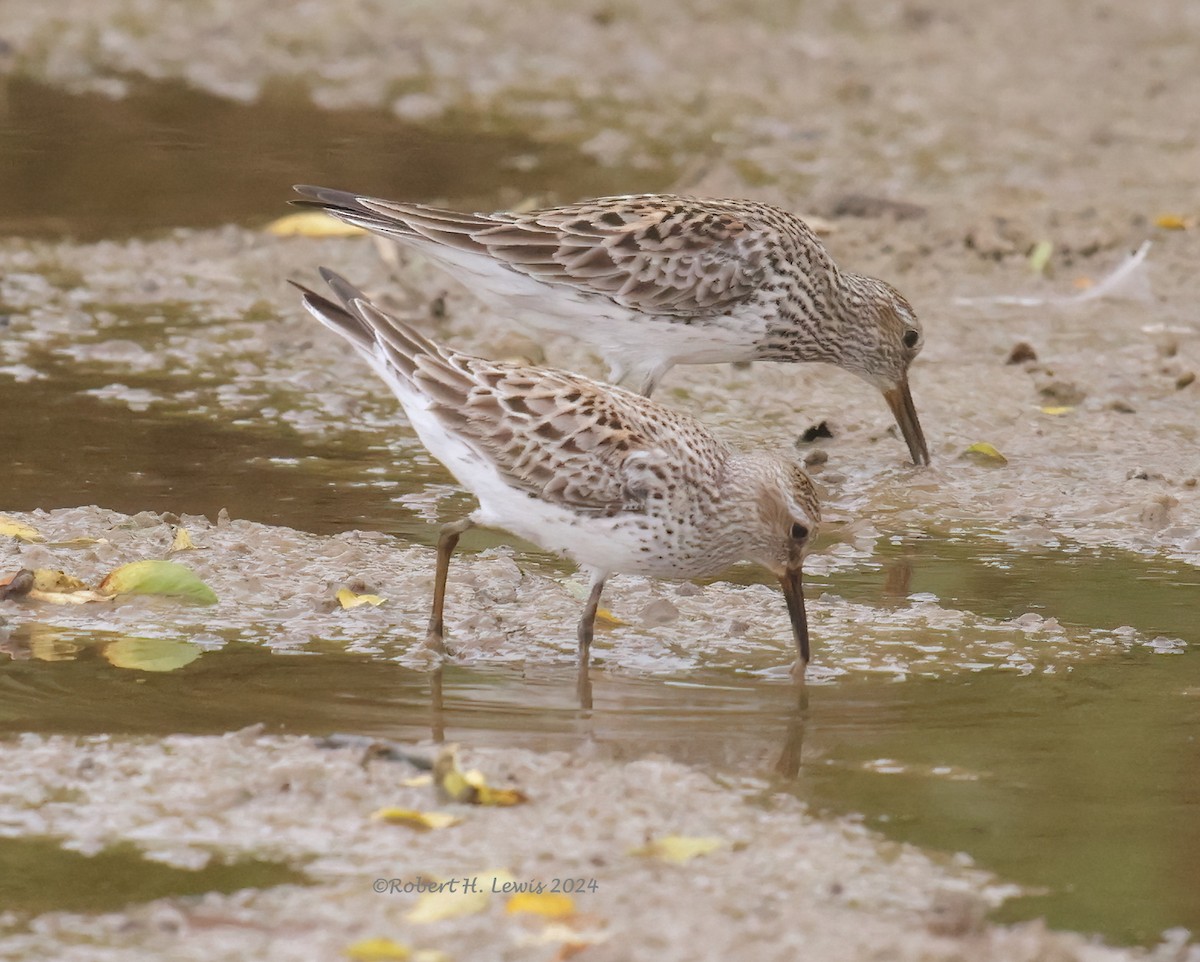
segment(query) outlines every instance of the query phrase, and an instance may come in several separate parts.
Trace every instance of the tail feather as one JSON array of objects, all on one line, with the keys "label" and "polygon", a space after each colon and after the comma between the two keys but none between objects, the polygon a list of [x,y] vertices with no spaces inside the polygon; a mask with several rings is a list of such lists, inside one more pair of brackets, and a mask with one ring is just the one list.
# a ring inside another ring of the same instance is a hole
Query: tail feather
[{"label": "tail feather", "polygon": [[320,273],[340,304],[295,282],[290,282],[302,292],[304,306],[320,322],[347,340],[375,366],[384,365],[413,383],[419,382],[421,392],[451,406],[463,404],[473,382],[471,378],[454,363],[450,354],[403,321],[375,307],[362,291],[332,270],[320,268]]},{"label": "tail feather", "polygon": [[497,222],[487,215],[471,214],[420,204],[405,204],[355,194],[331,188],[297,184],[294,189],[302,199],[290,201],[295,206],[320,210],[353,225],[382,235],[417,241],[425,240],[472,253],[480,253],[484,248],[470,236],[478,231],[497,227]]}]

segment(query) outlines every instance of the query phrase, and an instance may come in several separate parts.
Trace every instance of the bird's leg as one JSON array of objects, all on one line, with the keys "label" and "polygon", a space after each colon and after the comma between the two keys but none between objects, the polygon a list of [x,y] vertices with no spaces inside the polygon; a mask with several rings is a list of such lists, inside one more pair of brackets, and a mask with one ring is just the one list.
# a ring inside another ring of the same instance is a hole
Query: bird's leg
[{"label": "bird's leg", "polygon": [[590,648],[593,637],[595,620],[607,574],[595,571],[591,577],[590,592],[584,608],[578,629],[578,652],[579,692],[582,700],[586,689],[588,704],[584,707],[590,707],[590,685],[589,674]]},{"label": "bird's leg", "polygon": [[461,535],[475,524],[468,517],[448,524],[441,528],[438,542],[434,593],[432,609],[426,641],[426,645],[440,654],[445,653],[443,613],[449,562]]}]

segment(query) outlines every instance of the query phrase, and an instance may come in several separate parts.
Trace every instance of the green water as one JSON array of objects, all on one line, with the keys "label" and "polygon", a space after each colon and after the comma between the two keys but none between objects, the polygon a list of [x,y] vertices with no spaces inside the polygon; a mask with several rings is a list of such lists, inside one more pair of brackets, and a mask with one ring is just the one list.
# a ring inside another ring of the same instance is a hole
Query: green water
[{"label": "green water", "polygon": [[115,845],[89,857],[63,848],[53,839],[34,837],[18,838],[0,838],[0,905],[22,917],[49,911],[102,912],[117,910],[129,904],[170,896],[199,895],[208,892],[231,892],[246,888],[262,888],[284,884],[306,884],[306,876],[282,863],[248,860],[227,864],[214,862],[194,872],[147,859],[132,844]]}]

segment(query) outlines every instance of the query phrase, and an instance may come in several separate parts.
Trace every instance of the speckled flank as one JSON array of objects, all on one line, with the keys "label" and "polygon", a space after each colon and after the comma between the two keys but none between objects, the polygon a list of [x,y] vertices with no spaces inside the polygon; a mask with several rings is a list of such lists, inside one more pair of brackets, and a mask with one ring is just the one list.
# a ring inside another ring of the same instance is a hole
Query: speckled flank
[{"label": "speckled flank", "polygon": [[[840,270],[807,224],[792,214],[763,203],[651,194],[611,197],[526,213],[470,214],[367,197],[321,187],[298,186],[299,205],[320,208],[352,224],[416,246],[481,295],[502,305],[509,315],[592,342],[611,365],[613,380],[626,379],[647,396],[674,364],[756,360],[830,362],[856,374],[884,392],[907,391],[907,369],[922,347],[922,329],[909,303],[883,281]],[[928,463],[928,453],[914,410],[909,418],[896,414],[915,462]]]}]

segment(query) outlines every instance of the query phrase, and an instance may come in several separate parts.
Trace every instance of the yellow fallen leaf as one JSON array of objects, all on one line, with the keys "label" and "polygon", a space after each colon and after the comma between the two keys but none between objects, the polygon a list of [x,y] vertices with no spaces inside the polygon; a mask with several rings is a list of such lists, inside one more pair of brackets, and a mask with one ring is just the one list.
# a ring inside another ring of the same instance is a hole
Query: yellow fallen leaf
[{"label": "yellow fallen leaf", "polygon": [[1074,406],[1044,406],[1040,408],[1041,413],[1054,416],[1066,414],[1075,410]]},{"label": "yellow fallen leaf", "polygon": [[451,956],[447,953],[440,950],[432,949],[422,949],[416,951],[412,958],[412,962],[452,962]]},{"label": "yellow fallen leaf", "polygon": [[433,770],[434,783],[440,797],[449,801],[488,806],[511,806],[525,802],[529,799],[517,789],[496,789],[487,784],[485,776],[477,770],[463,772],[458,768],[456,744],[444,747],[435,760]]},{"label": "yellow fallen leaf", "polygon": [[1185,230],[1195,226],[1197,220],[1193,217],[1188,217],[1171,213],[1165,213],[1156,217],[1154,222],[1156,227],[1163,229],[1174,230]]},{"label": "yellow fallen leaf", "polygon": [[461,817],[446,812],[424,812],[408,809],[385,807],[372,814],[371,819],[385,821],[392,824],[401,824],[424,830],[448,828],[464,821]]},{"label": "yellow fallen leaf", "polygon": [[379,607],[386,600],[379,595],[371,594],[357,594],[347,588],[342,588],[336,594],[336,598],[342,609],[351,609],[366,604]]},{"label": "yellow fallen leaf", "polygon": [[576,911],[574,900],[568,895],[560,893],[546,893],[522,892],[509,897],[504,910],[509,914],[528,913],[552,919],[557,919],[573,915]]},{"label": "yellow fallen leaf", "polygon": [[47,543],[47,547],[73,548],[86,547],[99,544],[108,544],[109,540],[104,538],[78,537],[64,541]]},{"label": "yellow fallen leaf", "polygon": [[152,594],[179,597],[203,604],[214,604],[218,600],[216,594],[190,569],[176,562],[152,560],[129,563],[117,568],[103,579],[97,590],[105,595],[132,594]]},{"label": "yellow fallen leaf", "polygon": [[413,955],[412,951],[408,946],[387,938],[372,938],[359,941],[348,946],[343,950],[344,954],[355,962],[409,962]]},{"label": "yellow fallen leaf", "polygon": [[0,515],[0,536],[12,537],[24,542],[33,543],[45,541],[44,537],[33,527],[10,517],[6,515]]},{"label": "yellow fallen leaf", "polygon": [[402,780],[401,785],[408,787],[421,787],[428,786],[433,784],[433,779],[432,775],[428,773],[417,775]]},{"label": "yellow fallen leaf", "polygon": [[[572,597],[581,602],[586,602],[589,592],[588,588],[584,585],[574,581],[565,581],[562,586]],[[614,626],[624,626],[629,623],[616,616],[610,609],[603,607],[597,607],[596,620]]]},{"label": "yellow fallen leaf", "polygon": [[176,552],[190,550],[195,550],[196,546],[192,540],[189,533],[185,527],[181,526],[177,526],[174,532],[174,536],[170,552]]},{"label": "yellow fallen leaf", "polygon": [[567,959],[591,945],[601,944],[609,939],[608,933],[603,931],[581,931],[568,924],[561,922],[552,922],[545,926],[538,935],[521,940],[525,944],[533,945],[551,943],[562,943],[562,950],[553,958],[557,960]]},{"label": "yellow fallen leaf", "polygon": [[88,588],[85,582],[60,570],[52,569],[33,569],[34,580],[33,587],[36,591],[49,592],[71,592]]},{"label": "yellow fallen leaf", "polygon": [[1036,274],[1044,274],[1053,252],[1053,243],[1048,240],[1041,240],[1035,244],[1028,258],[1030,269]]},{"label": "yellow fallen leaf", "polygon": [[203,649],[195,644],[181,639],[161,638],[126,637],[104,646],[103,655],[114,667],[151,672],[165,672],[177,669],[193,662],[203,653]]},{"label": "yellow fallen leaf", "polygon": [[1007,458],[1000,453],[994,446],[986,442],[977,442],[965,449],[962,456],[983,464],[1000,465],[1007,464]]},{"label": "yellow fallen leaf", "polygon": [[710,853],[724,846],[726,842],[718,837],[695,837],[670,835],[654,840],[639,848],[632,850],[628,854],[652,857],[665,861],[676,863],[684,863],[696,857]]},{"label": "yellow fallen leaf", "polygon": [[88,589],[76,590],[63,592],[53,591],[42,591],[35,589],[28,592],[28,597],[32,600],[53,604],[68,605],[79,605],[100,602],[111,602],[114,597]]},{"label": "yellow fallen leaf", "polygon": [[298,236],[318,238],[327,237],[341,237],[354,236],[366,233],[364,229],[353,226],[320,211],[301,211],[276,219],[265,226],[264,231],[276,236]]},{"label": "yellow fallen leaf", "polygon": [[503,871],[481,873],[447,880],[438,885],[435,890],[422,893],[414,907],[405,917],[409,922],[424,923],[477,914],[487,908],[494,888],[499,888],[505,882],[514,881],[510,873]]}]

